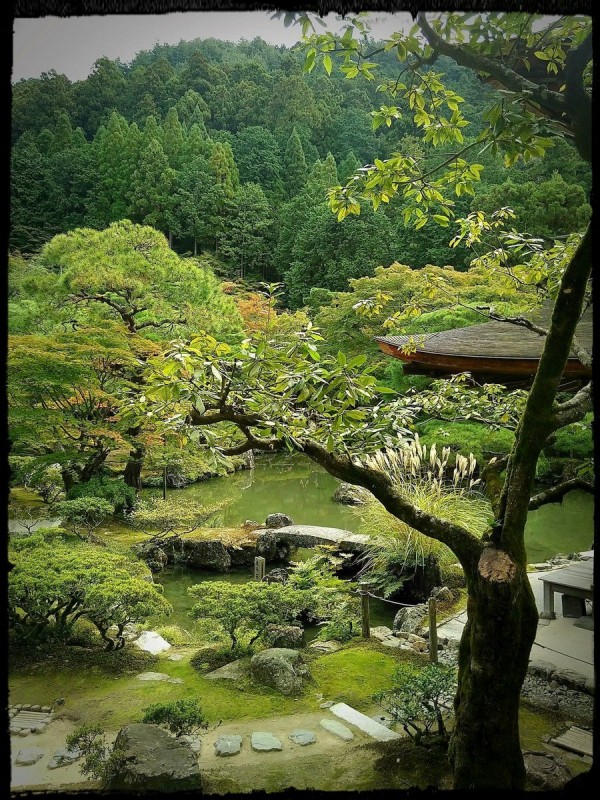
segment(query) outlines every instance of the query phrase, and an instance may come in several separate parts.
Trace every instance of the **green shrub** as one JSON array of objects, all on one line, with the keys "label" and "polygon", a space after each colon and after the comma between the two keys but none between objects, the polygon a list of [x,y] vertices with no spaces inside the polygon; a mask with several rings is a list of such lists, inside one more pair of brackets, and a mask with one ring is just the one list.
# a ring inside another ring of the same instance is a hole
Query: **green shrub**
[{"label": "green shrub", "polygon": [[87,482],[77,484],[69,491],[68,500],[73,500],[85,497],[96,497],[108,501],[113,506],[113,513],[122,513],[130,509],[135,505],[136,499],[136,493],[134,488],[125,484],[123,478],[109,478],[105,476],[97,476]]},{"label": "green shrub", "polygon": [[335,608],[330,617],[319,633],[319,639],[326,640],[335,640],[341,642],[346,642],[359,635],[361,631],[361,623],[359,615],[356,612],[356,608],[351,608],[348,603],[342,603]]},{"label": "green shrub", "polygon": [[574,423],[556,431],[555,436],[555,441],[547,449],[547,453],[550,455],[560,456],[577,459],[584,459],[592,457],[594,452],[592,431],[593,415],[588,413],[582,422]]},{"label": "green shrub", "polygon": [[172,645],[177,646],[192,644],[196,641],[196,636],[188,631],[176,625],[165,625],[156,628],[156,632]]},{"label": "green shrub", "polygon": [[80,618],[73,625],[69,636],[66,643],[71,646],[76,646],[90,649],[103,644],[98,631],[94,625],[84,618]]},{"label": "green shrub", "polygon": [[211,671],[239,659],[253,655],[255,651],[254,646],[242,643],[238,643],[232,648],[229,643],[220,643],[200,649],[190,660],[191,666],[199,672],[206,672]]},{"label": "green shrub", "polygon": [[177,737],[197,734],[200,730],[208,728],[208,723],[198,702],[192,699],[181,699],[167,703],[154,704],[144,709],[143,723],[158,725],[165,728]]},{"label": "green shrub", "polygon": [[123,751],[115,749],[114,746],[108,744],[105,739],[105,734],[99,726],[82,726],[66,737],[66,749],[79,749],[84,759],[80,763],[80,769],[82,773],[105,784],[109,782],[119,771],[125,761]]},{"label": "green shrub", "polygon": [[109,516],[113,513],[113,508],[110,502],[101,498],[90,496],[85,496],[77,499],[58,502],[53,508],[61,517],[63,522],[70,530],[81,538],[91,538],[94,530]]}]

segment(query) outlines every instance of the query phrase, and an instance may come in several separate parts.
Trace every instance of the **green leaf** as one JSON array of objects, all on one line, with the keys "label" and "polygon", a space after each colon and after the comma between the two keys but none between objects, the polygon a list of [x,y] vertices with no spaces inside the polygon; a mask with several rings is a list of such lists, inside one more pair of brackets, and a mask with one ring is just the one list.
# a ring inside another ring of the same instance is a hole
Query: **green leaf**
[{"label": "green leaf", "polygon": [[323,58],[323,64],[326,71],[328,75],[331,75],[332,69],[332,61],[331,57],[327,54],[325,54]]}]

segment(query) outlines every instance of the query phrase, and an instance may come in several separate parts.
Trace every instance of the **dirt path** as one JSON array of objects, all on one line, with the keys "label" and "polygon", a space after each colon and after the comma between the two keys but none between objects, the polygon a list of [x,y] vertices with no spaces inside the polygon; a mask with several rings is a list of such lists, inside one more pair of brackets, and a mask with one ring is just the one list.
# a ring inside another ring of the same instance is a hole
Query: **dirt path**
[{"label": "dirt path", "polygon": [[[338,718],[326,710],[277,717],[224,723],[206,733],[203,738],[199,764],[202,771],[207,770],[214,774],[225,774],[229,776],[248,766],[273,767],[284,767],[286,762],[295,761],[300,758],[319,756],[329,756],[334,759],[350,750],[374,740],[358,729],[349,725],[355,737],[351,742],[346,742],[321,727],[320,720],[325,718],[333,720]],[[58,790],[92,788],[98,786],[81,775],[78,762],[50,771],[47,766],[55,750],[65,747],[66,738],[76,727],[75,723],[64,720],[54,720],[42,734],[31,734],[25,737],[11,736],[11,788],[16,789],[43,789]],[[282,741],[283,750],[279,752],[258,753],[251,749],[250,736],[255,731],[270,732]],[[226,734],[237,734],[243,737],[241,752],[233,757],[220,757],[215,754],[214,743],[217,738]],[[38,747],[46,753],[36,764],[28,766],[16,766],[14,762],[20,749]],[[309,729],[316,735],[316,743],[305,746],[294,744],[288,737],[296,729]],[[114,741],[117,731],[106,733],[108,742]]]}]

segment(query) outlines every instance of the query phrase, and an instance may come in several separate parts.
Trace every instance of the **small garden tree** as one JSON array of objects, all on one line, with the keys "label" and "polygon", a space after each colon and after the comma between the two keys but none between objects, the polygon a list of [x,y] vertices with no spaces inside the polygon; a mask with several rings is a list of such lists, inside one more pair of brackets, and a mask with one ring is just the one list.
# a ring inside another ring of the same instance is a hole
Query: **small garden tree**
[{"label": "small garden tree", "polygon": [[152,498],[148,500],[140,501],[129,517],[134,527],[142,531],[149,536],[152,543],[157,543],[172,539],[176,539],[195,530],[215,511],[219,508],[221,504],[215,503],[208,506],[186,498],[168,499]]},{"label": "small garden tree", "polygon": [[107,743],[105,734],[100,726],[85,725],[78,728],[66,737],[66,748],[71,751],[79,750],[84,759],[79,766],[82,773],[89,776],[93,779],[101,781],[104,786],[116,775],[126,759],[124,752]]},{"label": "small garden tree", "polygon": [[109,501],[95,497],[81,497],[73,500],[67,500],[57,503],[53,508],[62,519],[62,524],[80,538],[90,541],[98,538],[94,536],[94,532],[113,512],[113,506]]},{"label": "small garden tree", "polygon": [[234,585],[221,581],[197,584],[188,589],[190,596],[200,598],[192,609],[191,614],[194,619],[208,618],[220,627],[231,640],[231,650],[235,649],[242,636],[249,640],[247,645],[252,646],[265,632],[268,625],[280,625],[295,620],[308,601],[304,592],[276,583],[262,583],[252,582],[242,585]]},{"label": "small garden tree", "polygon": [[202,730],[208,728],[208,722],[198,702],[193,699],[181,699],[172,702],[154,704],[144,709],[142,723],[154,724],[164,727],[178,738],[182,736],[191,736],[196,735]]},{"label": "small garden tree", "polygon": [[447,739],[447,732],[443,714],[451,709],[453,693],[456,687],[455,669],[447,665],[429,664],[418,671],[403,663],[397,668],[393,678],[391,689],[379,693],[373,698],[404,730],[417,744],[435,731],[443,739]]}]

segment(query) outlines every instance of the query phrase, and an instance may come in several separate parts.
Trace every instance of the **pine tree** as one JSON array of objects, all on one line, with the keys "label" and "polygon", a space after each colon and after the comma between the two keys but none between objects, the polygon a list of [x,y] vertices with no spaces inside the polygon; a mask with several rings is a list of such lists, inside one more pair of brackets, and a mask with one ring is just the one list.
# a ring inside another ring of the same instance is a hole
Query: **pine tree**
[{"label": "pine tree", "polygon": [[283,162],[284,170],[284,183],[288,197],[291,198],[300,192],[306,181],[307,177],[307,165],[301,141],[296,129],[294,128],[288,140],[284,154]]}]

